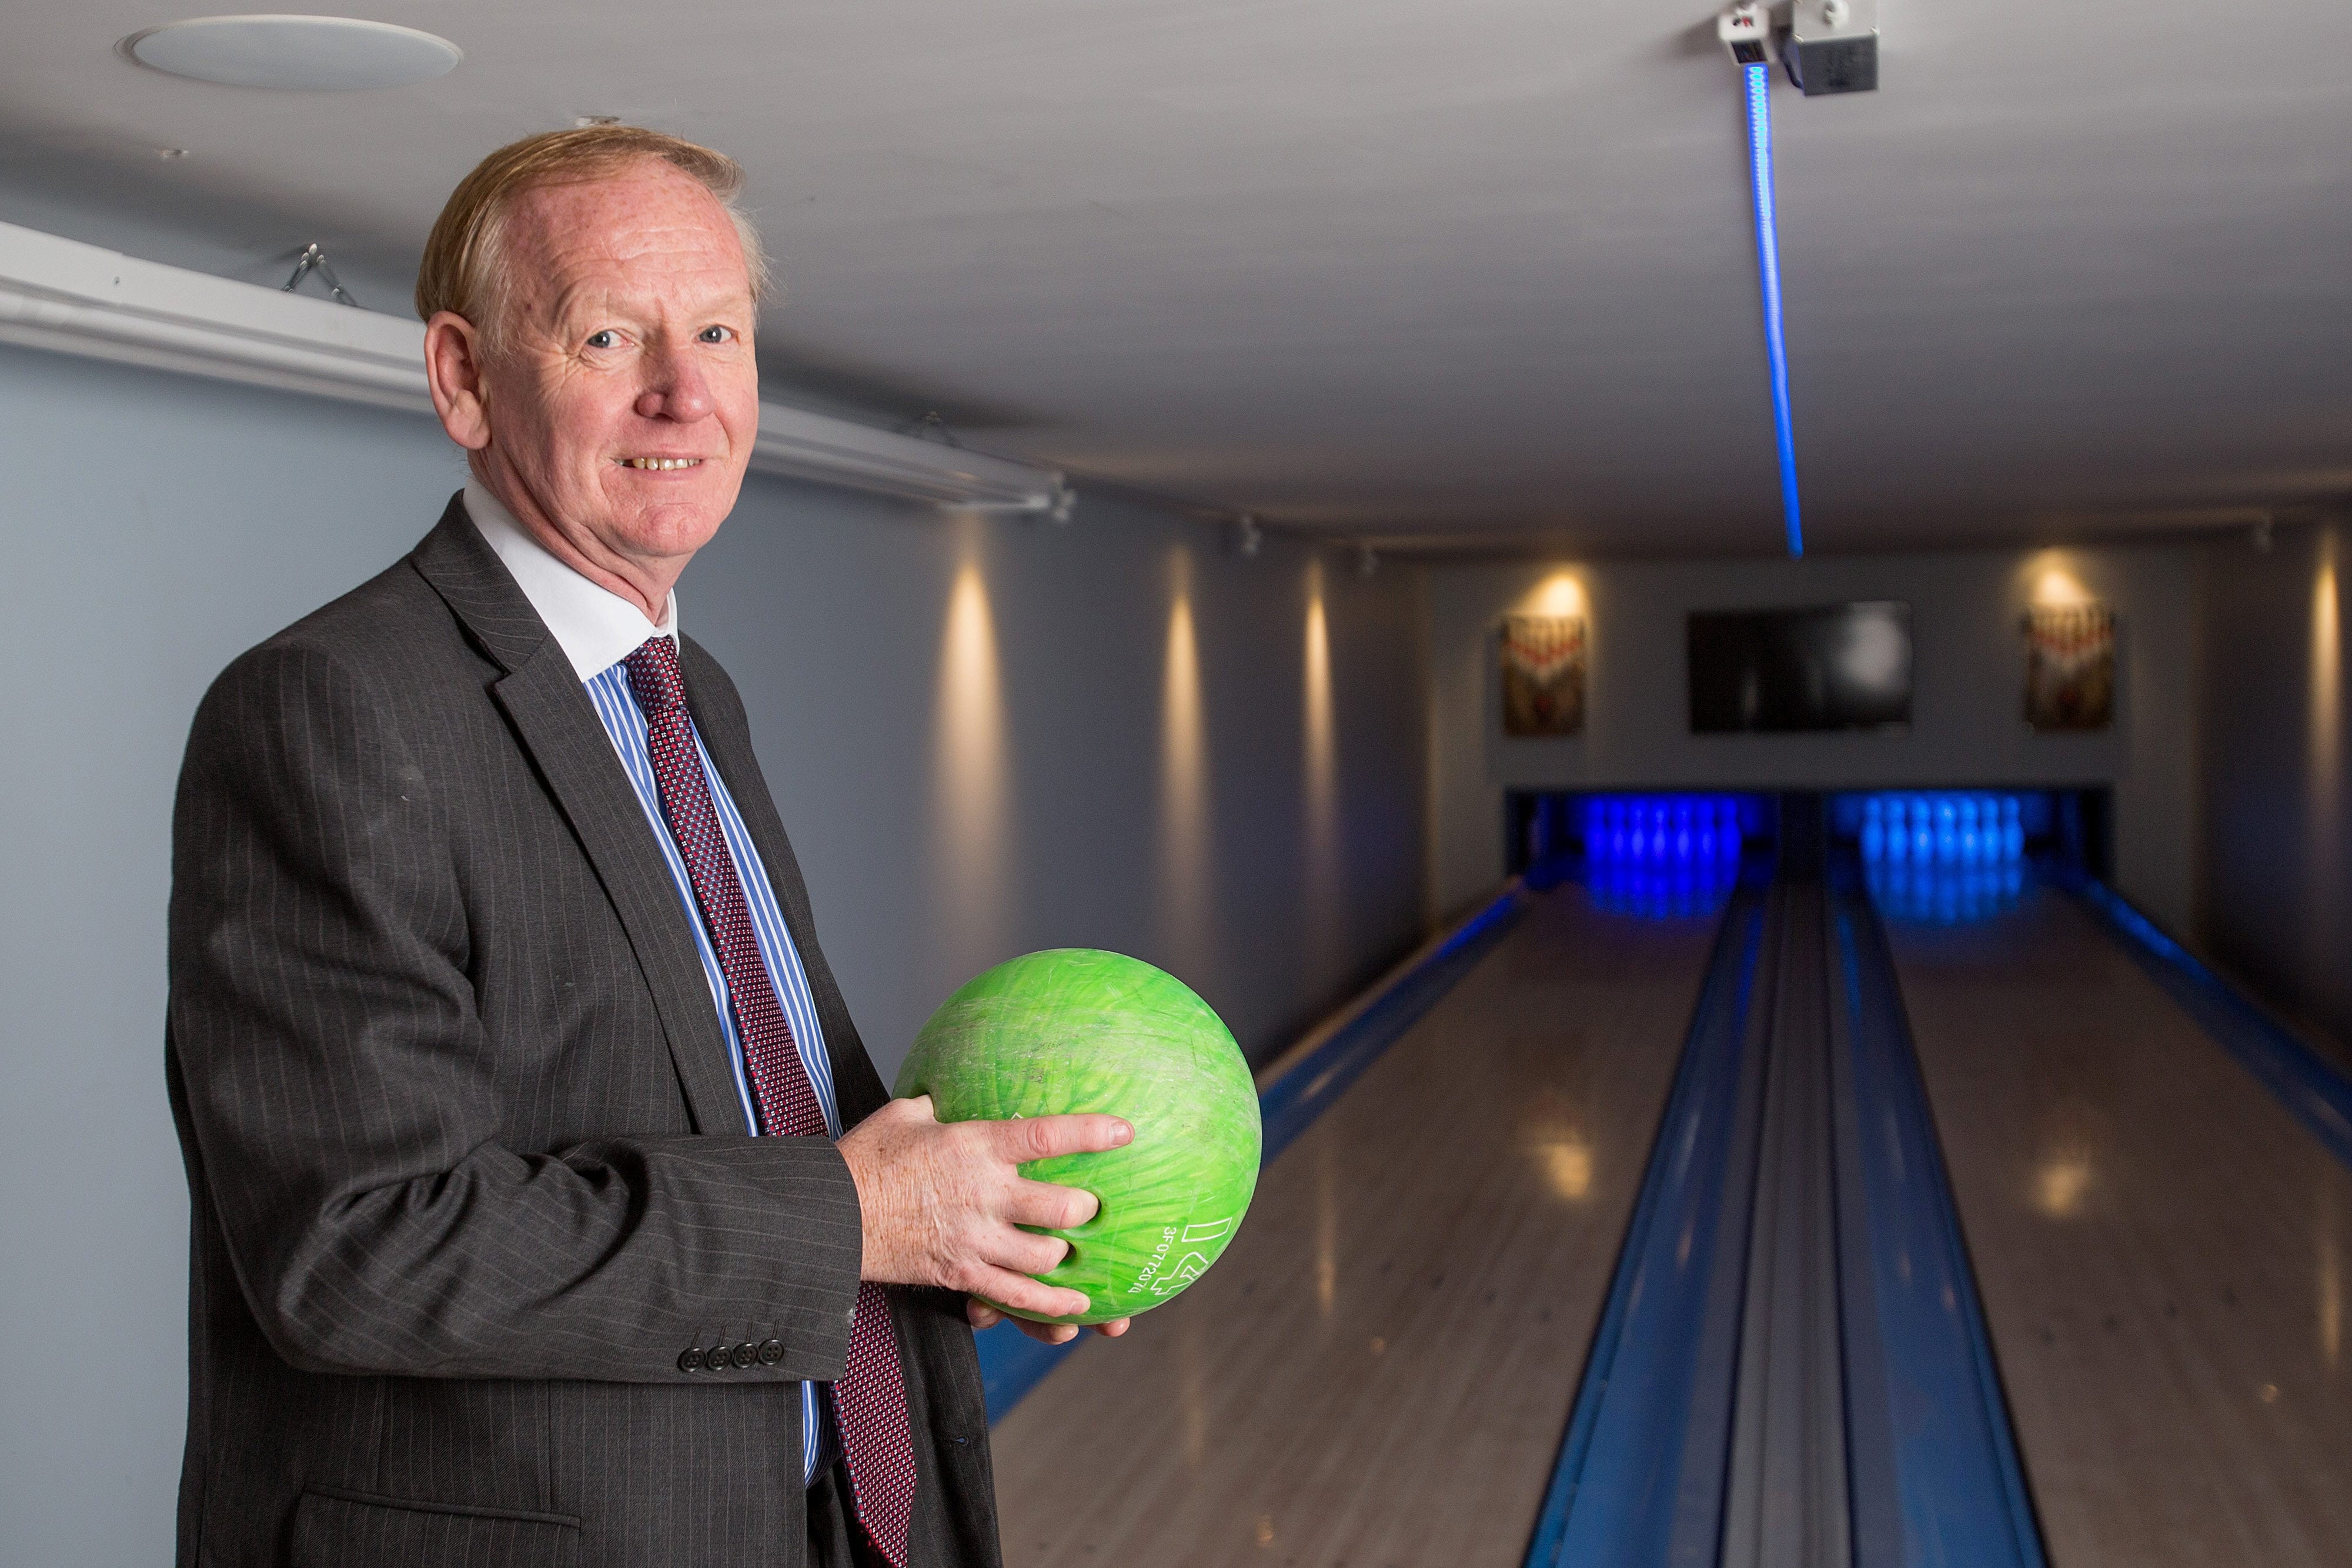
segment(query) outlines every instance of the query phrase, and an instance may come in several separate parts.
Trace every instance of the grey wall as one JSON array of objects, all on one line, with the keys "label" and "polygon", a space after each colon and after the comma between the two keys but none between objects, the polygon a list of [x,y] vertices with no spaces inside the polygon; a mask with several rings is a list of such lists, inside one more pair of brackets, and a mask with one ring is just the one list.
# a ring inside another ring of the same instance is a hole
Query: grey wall
[{"label": "grey wall", "polygon": [[[1116,946],[1166,964],[1199,988],[1255,1052],[1267,1052],[1419,934],[1424,768],[1417,591],[1412,573],[1328,574],[1331,754],[1314,758],[1305,631],[1318,560],[1275,542],[1255,561],[1230,558],[1197,526],[1093,502],[1071,527],[966,519],[759,479],[680,590],[685,624],[727,661],[748,699],[766,768],[811,880],[826,946],[887,1078],[929,1009],[982,963],[1049,943]],[[39,1565],[166,1562],[184,1415],[186,1198],[162,1077],[168,805],[189,715],[210,677],[236,653],[401,555],[462,478],[457,455],[430,422],[0,348],[0,457],[15,655],[0,694],[1,919],[0,1207],[0,1562]],[[1171,604],[1181,587],[1192,612],[1202,733],[1195,771],[1170,768],[1165,724]],[[992,622],[1000,695],[971,712],[970,659],[942,668],[949,606],[968,562]],[[941,713],[943,679],[963,706]]]},{"label": "grey wall", "polygon": [[[1502,870],[1502,795],[1507,787],[1787,787],[2112,783],[2116,794],[2117,879],[2123,890],[2176,929],[2188,929],[2195,883],[2194,552],[2185,548],[2029,551],[1983,551],[1767,560],[1435,567],[1429,579],[1432,707],[1432,893],[1436,909],[1454,908]],[[1862,599],[1901,599],[1914,607],[1915,718],[1907,733],[1696,736],[1688,731],[1685,681],[1685,616],[1691,610],[1833,602]],[[2021,612],[2053,570],[2119,611],[2117,723],[2104,735],[2036,736],[2023,725]],[[1507,739],[1501,735],[1496,634],[1504,614],[1535,609],[1549,582],[1565,572],[1588,601],[1588,705],[1584,733],[1562,739]]]},{"label": "grey wall", "polygon": [[2200,678],[2208,716],[2203,739],[2200,940],[2214,956],[2279,1001],[2344,1040],[2352,1040],[2352,779],[2347,762],[2346,640],[2340,581],[2352,559],[2352,527],[2338,524],[2282,530],[2267,555],[2237,541],[2210,547],[2201,562]]}]

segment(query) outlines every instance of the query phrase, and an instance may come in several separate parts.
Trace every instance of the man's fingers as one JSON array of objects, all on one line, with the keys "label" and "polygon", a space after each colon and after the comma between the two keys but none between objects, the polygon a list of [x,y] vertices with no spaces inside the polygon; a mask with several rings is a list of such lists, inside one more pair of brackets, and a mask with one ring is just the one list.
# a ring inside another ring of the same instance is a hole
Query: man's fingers
[{"label": "man's fingers", "polygon": [[[1025,1335],[1048,1344],[1065,1343],[1076,1337],[1079,1331],[1076,1325],[1042,1322],[1004,1313],[976,1297],[967,1297],[967,1317],[975,1331],[987,1330],[1001,1322],[1011,1322]],[[1116,1325],[1102,1325],[1103,1332],[1116,1333],[1124,1331],[1127,1320],[1118,1320]]]},{"label": "man's fingers", "polygon": [[1045,1229],[1066,1229],[1081,1226],[1093,1218],[1099,1210],[1099,1198],[1085,1189],[1021,1179],[1016,1182],[1005,1204],[1005,1218],[1017,1224],[1032,1226]]},{"label": "man's fingers", "polygon": [[1082,1113],[1012,1120],[989,1124],[1001,1155],[1016,1163],[1071,1154],[1100,1152],[1121,1147],[1133,1140],[1133,1127],[1123,1119],[1108,1114]]},{"label": "man's fingers", "polygon": [[985,1249],[984,1261],[1012,1271],[1030,1275],[1045,1273],[1061,1263],[1069,1251],[1069,1244],[1060,1238],[1008,1228]]},{"label": "man's fingers", "polygon": [[[1065,1343],[1076,1337],[1079,1331],[1076,1325],[1042,1322],[1006,1314],[977,1297],[967,1297],[966,1308],[968,1321],[975,1332],[989,1330],[1001,1322],[1011,1322],[1025,1335],[1050,1344]],[[1107,1337],[1119,1337],[1129,1330],[1131,1320],[1123,1318],[1094,1325],[1095,1333]]]},{"label": "man's fingers", "polygon": [[984,1264],[971,1293],[981,1294],[1017,1315],[1048,1318],[1074,1316],[1087,1310],[1091,1301],[1082,1291],[1047,1286],[1029,1277]]}]

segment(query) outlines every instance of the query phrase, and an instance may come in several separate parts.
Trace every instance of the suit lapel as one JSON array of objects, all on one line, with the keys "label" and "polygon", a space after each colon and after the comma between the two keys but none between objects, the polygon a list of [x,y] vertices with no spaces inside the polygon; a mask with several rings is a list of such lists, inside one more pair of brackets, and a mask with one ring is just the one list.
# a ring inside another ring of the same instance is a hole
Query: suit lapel
[{"label": "suit lapel", "polygon": [[844,998],[819,946],[804,883],[751,745],[748,722],[721,668],[691,638],[681,638],[688,706],[703,745],[751,835],[817,1005],[844,1129],[854,1126],[889,1098],[854,1027]]},{"label": "suit lapel", "polygon": [[506,674],[489,688],[587,854],[625,929],[654,999],[694,1124],[703,1133],[741,1131],[744,1122],[712,998],[682,906],[641,807],[575,670],[455,497],[439,524],[415,553],[414,563]]}]

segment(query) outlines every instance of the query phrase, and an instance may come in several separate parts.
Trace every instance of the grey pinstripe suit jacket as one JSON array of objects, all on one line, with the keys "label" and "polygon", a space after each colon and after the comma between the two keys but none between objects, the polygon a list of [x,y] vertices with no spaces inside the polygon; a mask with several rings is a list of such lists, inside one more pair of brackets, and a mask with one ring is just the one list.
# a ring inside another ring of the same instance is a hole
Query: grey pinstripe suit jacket
[{"label": "grey pinstripe suit jacket", "polygon": [[[193,1197],[190,1411],[179,1520],[182,1564],[794,1564],[811,1553],[795,1381],[840,1375],[861,1252],[855,1186],[829,1141],[747,1137],[707,983],[658,850],[579,679],[457,502],[408,559],[234,662],[195,717],[175,810],[167,1071]],[[892,1291],[921,1477],[912,1538],[918,1563],[994,1568],[999,1555],[980,1375],[959,1300],[940,1291]],[[753,753],[742,705],[719,665],[688,640],[684,661],[695,720],[759,847],[815,994],[845,1125],[886,1099],[817,942],[803,882]],[[781,1357],[740,1370],[684,1372],[685,1348],[777,1341]],[[817,1521],[818,1558],[840,1556],[840,1531]]]}]

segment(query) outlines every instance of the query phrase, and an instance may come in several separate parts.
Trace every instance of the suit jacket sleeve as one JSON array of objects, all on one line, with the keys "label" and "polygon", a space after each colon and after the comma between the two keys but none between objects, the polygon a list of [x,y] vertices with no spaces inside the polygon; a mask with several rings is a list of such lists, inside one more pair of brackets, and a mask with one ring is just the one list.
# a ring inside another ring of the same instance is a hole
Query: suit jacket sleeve
[{"label": "suit jacket sleeve", "polygon": [[509,1147],[467,975],[467,913],[445,816],[368,677],[327,648],[280,640],[241,658],[212,690],[194,724],[175,817],[170,1039],[199,1165],[250,1308],[278,1354],[306,1371],[679,1382],[681,1349],[720,1340],[782,1341],[782,1359],[730,1377],[825,1380],[841,1375],[860,1264],[859,1206],[846,1166],[829,1140],[698,1134],[612,1139],[547,1151]]}]

